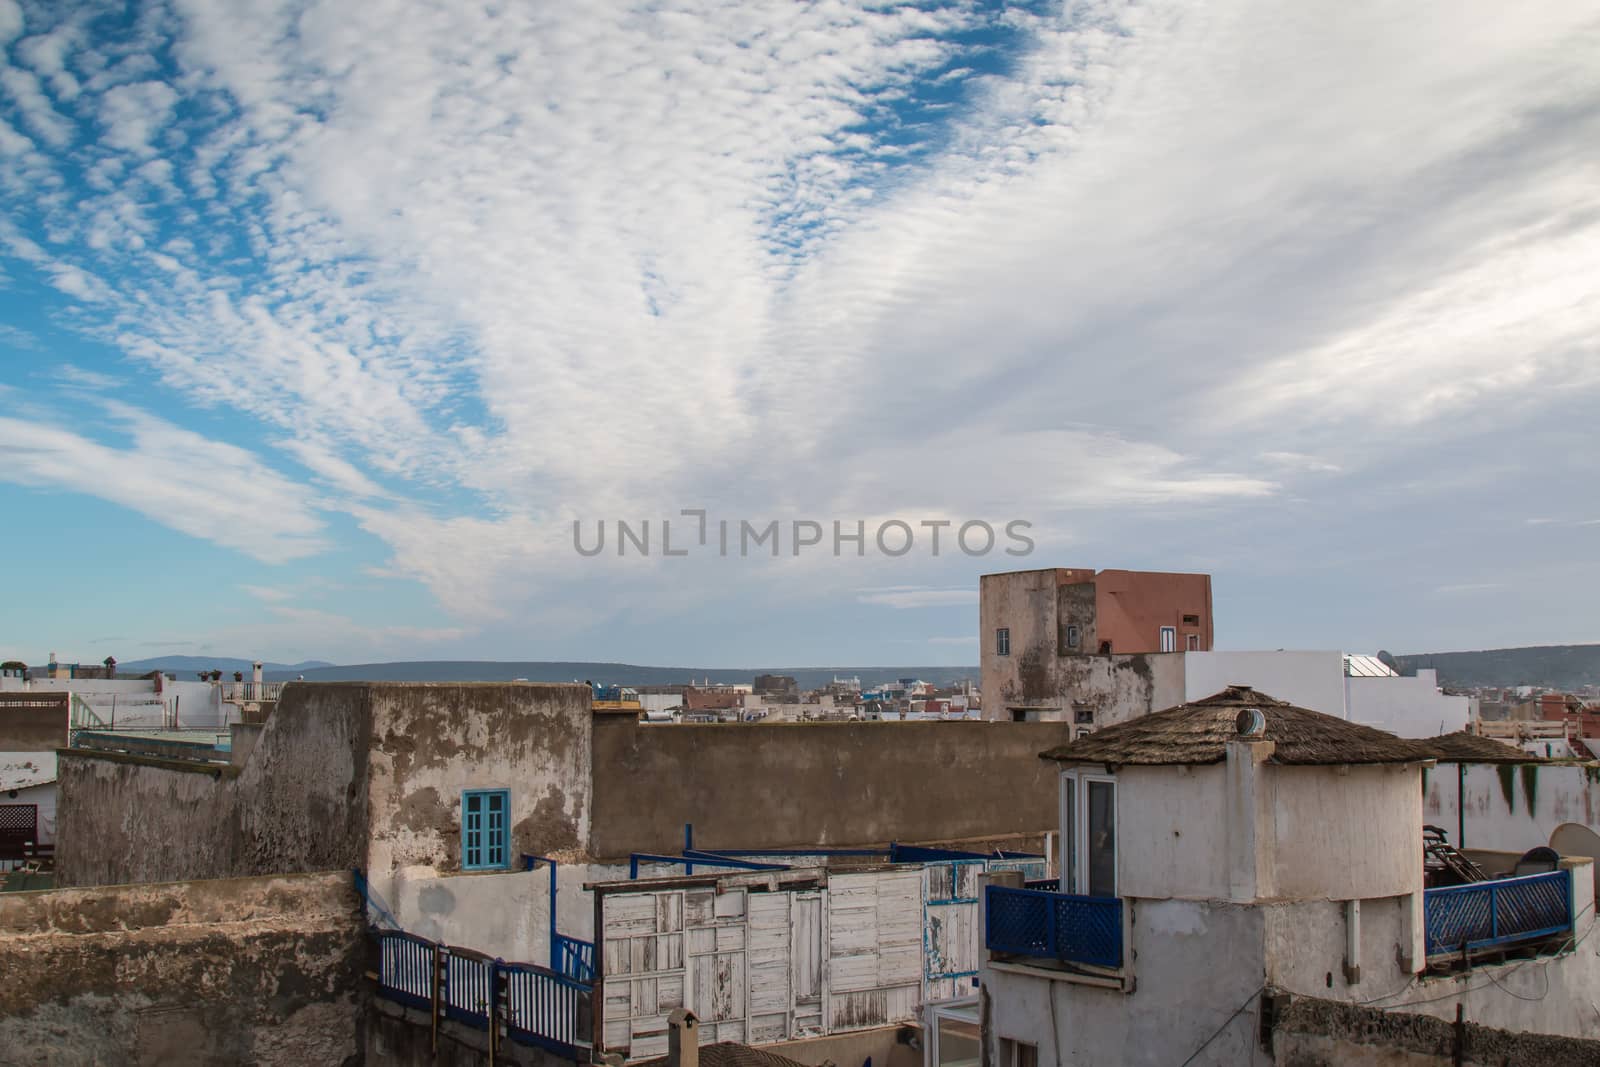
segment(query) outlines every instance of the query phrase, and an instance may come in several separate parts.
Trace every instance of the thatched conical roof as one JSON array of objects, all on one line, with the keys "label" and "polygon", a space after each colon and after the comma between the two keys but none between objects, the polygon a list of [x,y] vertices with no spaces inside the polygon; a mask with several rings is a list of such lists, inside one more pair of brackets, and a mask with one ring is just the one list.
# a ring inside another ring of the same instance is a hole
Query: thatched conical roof
[{"label": "thatched conical roof", "polygon": [[1497,740],[1462,731],[1420,740],[1416,743],[1440,763],[1517,763],[1546,762],[1545,758]]},{"label": "thatched conical roof", "polygon": [[1268,762],[1286,765],[1326,765],[1418,762],[1434,758],[1415,742],[1334,716],[1291,705],[1246,686],[1231,686],[1219,693],[1110,727],[1042,753],[1040,757],[1064,762],[1118,765],[1197,765],[1224,762],[1227,742],[1238,738],[1237,719],[1242,709],[1257,708],[1266,720],[1264,739],[1277,744]]}]

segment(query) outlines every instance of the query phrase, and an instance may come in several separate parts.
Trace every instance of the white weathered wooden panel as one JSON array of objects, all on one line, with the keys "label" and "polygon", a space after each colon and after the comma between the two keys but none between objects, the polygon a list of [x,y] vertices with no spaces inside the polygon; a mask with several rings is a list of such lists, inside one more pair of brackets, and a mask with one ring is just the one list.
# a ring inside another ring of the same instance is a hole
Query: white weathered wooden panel
[{"label": "white weathered wooden panel", "polygon": [[921,994],[920,983],[886,990],[885,1004],[886,1022],[890,1024],[912,1021],[917,1018]]},{"label": "white weathered wooden panel", "polygon": [[716,949],[719,953],[723,952],[742,951],[745,947],[745,940],[746,928],[742,926],[726,926],[717,928],[715,940]]},{"label": "white weathered wooden panel", "polygon": [[751,1042],[758,1045],[776,1043],[786,1040],[789,1036],[787,1012],[767,1015],[752,1015],[749,1028]]},{"label": "white weathered wooden panel", "polygon": [[680,931],[683,927],[683,894],[678,892],[664,892],[657,894],[656,911],[656,930],[660,932]]},{"label": "white weathered wooden panel", "polygon": [[689,1007],[702,1021],[720,1022],[743,1017],[745,1013],[744,969],[742,956],[738,954],[720,954],[693,958],[691,962],[693,976]]},{"label": "white weathered wooden panel", "polygon": [[687,933],[687,953],[691,957],[715,952],[716,942],[716,931],[713,926],[704,928],[690,929]]},{"label": "white weathered wooden panel", "polygon": [[655,932],[656,926],[656,899],[653,893],[608,894],[605,899],[603,919],[607,936],[623,936]]},{"label": "white weathered wooden panel", "polygon": [[615,1049],[625,1048],[629,1046],[631,1041],[631,1023],[627,1018],[615,1019],[607,1018],[603,1030],[605,1043],[608,1048]]},{"label": "white weathered wooden panel", "polygon": [[655,942],[655,962],[658,970],[673,970],[680,969],[684,966],[683,949],[683,934],[679,933],[657,935]]},{"label": "white weathered wooden panel", "polygon": [[657,1002],[655,1006],[655,1012],[670,1014],[670,1012],[684,1005],[684,975],[664,975],[657,980]]},{"label": "white weathered wooden panel", "polygon": [[822,992],[823,972],[822,934],[823,924],[822,896],[818,892],[795,895],[792,902],[791,951],[791,981],[796,1005],[819,1003]]},{"label": "white weathered wooden panel", "polygon": [[859,992],[873,989],[878,986],[878,956],[874,953],[852,956],[835,957],[829,961],[828,988],[830,995]]},{"label": "white weathered wooden panel", "polygon": [[741,918],[745,915],[746,891],[742,888],[735,888],[715,895],[714,914],[718,921],[729,920]]},{"label": "white weathered wooden panel", "polygon": [[604,1014],[606,1019],[625,1019],[633,1015],[631,996],[632,983],[626,979],[615,980],[608,977],[604,984]]},{"label": "white weathered wooden panel", "polygon": [[690,927],[708,926],[713,922],[716,897],[715,889],[709,887],[686,890],[684,894],[685,926]]},{"label": "white weathered wooden panel", "polygon": [[629,940],[629,963],[628,972],[636,975],[648,973],[656,969],[655,937],[637,937]]},{"label": "white weathered wooden panel", "polygon": [[869,1028],[885,1025],[888,1017],[886,992],[878,989],[870,989],[857,992],[837,993],[830,994],[829,1029],[834,1032]]}]

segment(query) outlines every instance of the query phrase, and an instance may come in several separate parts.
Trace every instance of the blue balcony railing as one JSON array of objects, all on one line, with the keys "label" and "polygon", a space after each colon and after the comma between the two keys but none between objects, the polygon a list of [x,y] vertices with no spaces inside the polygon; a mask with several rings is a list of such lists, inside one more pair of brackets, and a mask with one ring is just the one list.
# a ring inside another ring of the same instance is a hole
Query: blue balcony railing
[{"label": "blue balcony railing", "polygon": [[557,934],[555,938],[554,969],[560,974],[583,983],[592,983],[594,979],[594,943]]},{"label": "blue balcony railing", "polygon": [[1115,969],[1123,965],[1121,898],[1076,896],[1041,890],[988,886],[986,902],[986,947],[992,952],[1035,959],[1075,963]]},{"label": "blue balcony railing", "polygon": [[1561,870],[1549,873],[1426,890],[1424,901],[1427,954],[1434,956],[1535,940],[1573,930],[1571,870]]}]

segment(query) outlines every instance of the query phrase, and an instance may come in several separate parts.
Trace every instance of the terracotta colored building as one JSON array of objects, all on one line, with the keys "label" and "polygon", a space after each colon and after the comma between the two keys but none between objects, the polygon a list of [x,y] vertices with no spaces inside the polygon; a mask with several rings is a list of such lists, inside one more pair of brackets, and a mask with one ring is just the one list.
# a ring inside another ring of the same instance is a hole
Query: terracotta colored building
[{"label": "terracotta colored building", "polygon": [[1213,649],[1212,593],[1210,575],[1078,568],[1050,568],[985,575],[980,580],[980,639],[985,715],[990,718],[1068,718],[1082,726],[1103,725],[1114,707],[1167,707],[1183,700],[1182,656],[1156,663],[1162,654]]}]

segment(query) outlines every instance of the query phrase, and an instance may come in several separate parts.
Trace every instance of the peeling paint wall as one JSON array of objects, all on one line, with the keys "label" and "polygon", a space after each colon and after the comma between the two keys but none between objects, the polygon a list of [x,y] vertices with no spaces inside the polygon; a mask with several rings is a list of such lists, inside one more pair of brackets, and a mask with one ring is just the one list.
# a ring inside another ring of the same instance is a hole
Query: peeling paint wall
[{"label": "peeling paint wall", "polygon": [[[1093,728],[1106,726],[1181,703],[1184,698],[1184,653],[1094,655],[1093,585],[1062,580],[1084,572],[1048,570],[982,576],[980,610],[981,687],[985,719],[1010,719],[1012,707],[1051,709],[1071,723],[1075,704],[1093,713]],[[1080,641],[1077,650],[1063,644],[1063,612],[1071,613],[1073,623],[1080,626]],[[1009,630],[1010,654],[998,655],[995,634],[999,627]]]},{"label": "peeling paint wall", "polygon": [[373,823],[366,865],[375,879],[388,877],[401,868],[421,865],[446,873],[461,869],[461,791],[504,788],[510,791],[511,861],[521,854],[580,856],[588,848],[591,811],[591,690],[582,684],[452,684],[366,685],[371,695],[372,762],[368,794]]},{"label": "peeling paint wall", "polygon": [[589,835],[591,736],[588,687],[582,685],[339,683],[289,684],[242,766],[183,764],[107,754],[74,753],[62,756],[57,863],[59,885],[74,886],[359,868],[369,871],[375,887],[386,896],[398,869],[420,865],[446,875],[460,869],[460,797],[462,789],[503,788],[511,790],[511,863],[522,853],[582,854]]},{"label": "peeling paint wall", "polygon": [[1037,757],[1040,752],[1069,739],[1068,724],[960,722],[642,725],[625,716],[595,717],[593,853],[599,859],[626,857],[630,852],[675,852],[682,847],[684,823],[693,823],[696,843],[701,848],[807,848],[907,841],[949,840],[1041,831],[1057,824],[1055,766]]},{"label": "peeling paint wall", "polygon": [[347,872],[298,876],[0,894],[0,1031],[0,1063],[106,1063],[148,1065],[179,1063],[244,1063],[294,1066],[355,1063],[363,933]]},{"label": "peeling paint wall", "polygon": [[243,766],[172,763],[67,751],[59,758],[57,884],[64,887],[349,869],[362,863],[366,834],[366,796],[356,785],[365,777],[368,755],[367,696],[360,686],[291,685]]}]

